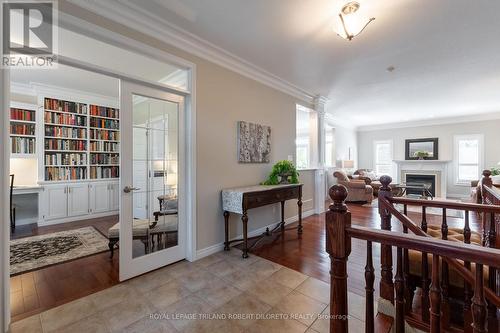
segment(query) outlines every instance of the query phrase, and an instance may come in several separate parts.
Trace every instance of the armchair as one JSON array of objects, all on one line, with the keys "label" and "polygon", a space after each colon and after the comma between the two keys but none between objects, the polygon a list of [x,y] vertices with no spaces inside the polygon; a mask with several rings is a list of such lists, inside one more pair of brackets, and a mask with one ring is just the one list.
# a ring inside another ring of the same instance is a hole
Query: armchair
[{"label": "armchair", "polygon": [[348,195],[345,202],[366,202],[371,203],[373,199],[373,187],[366,184],[364,180],[353,180],[349,179],[345,172],[341,171],[335,171],[333,176],[337,179],[337,183],[345,186],[348,190]]},{"label": "armchair", "polygon": [[366,184],[372,186],[373,190],[373,193],[376,197],[378,194],[378,192],[382,184],[380,183],[379,178],[374,172],[373,170],[369,169],[358,169],[352,174],[358,176],[357,180],[358,179],[364,180]]}]

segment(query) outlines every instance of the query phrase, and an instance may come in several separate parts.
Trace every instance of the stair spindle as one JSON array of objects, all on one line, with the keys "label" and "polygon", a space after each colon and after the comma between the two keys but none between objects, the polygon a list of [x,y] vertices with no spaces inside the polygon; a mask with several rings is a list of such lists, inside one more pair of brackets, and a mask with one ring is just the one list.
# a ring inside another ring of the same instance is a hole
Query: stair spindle
[{"label": "stair spindle", "polygon": [[487,332],[486,328],[486,324],[487,308],[484,293],[483,268],[483,264],[475,264],[476,267],[474,295],[472,300],[473,332],[476,333],[483,333]]},{"label": "stair spindle", "polygon": [[401,247],[397,247],[397,263],[395,279],[396,303],[396,333],[404,333],[405,329],[405,311],[404,292],[403,265],[403,252]]},{"label": "stair spindle", "polygon": [[[472,318],[471,307],[471,299],[472,295],[471,286],[465,279],[464,282],[464,305],[463,309],[464,319],[464,332],[466,333],[471,331]],[[470,244],[471,231],[470,227],[469,218],[469,211],[465,211],[464,239],[464,244]],[[471,268],[471,263],[465,260],[464,265],[470,272]]]},{"label": "stair spindle", "polygon": [[[424,252],[422,255],[421,267],[422,277],[422,284],[421,301],[422,315],[422,319],[425,323],[429,323],[430,318],[429,317],[429,284],[428,259],[428,254]],[[426,207],[422,205],[422,214],[421,229],[425,232],[427,232]]]},{"label": "stair spindle", "polygon": [[[498,332],[498,328],[497,309],[495,305],[488,301],[488,332]],[[488,235],[488,242],[490,248],[496,248],[496,228],[495,213],[490,213],[490,219]],[[493,291],[498,294],[497,285],[497,270],[495,267],[489,266],[488,271],[488,287]]]},{"label": "stair spindle", "polygon": [[[405,313],[410,313],[412,308],[412,304],[414,295],[414,288],[410,280],[409,261],[409,253],[408,249],[403,249],[403,270],[404,286],[405,308]],[[403,233],[408,234],[408,227],[405,225],[403,225]],[[408,205],[404,204],[404,215],[407,215],[407,206]]]},{"label": "stair spindle", "polygon": [[[441,327],[442,331],[448,330],[450,323],[450,315],[449,292],[449,270],[448,263],[443,260],[441,267],[441,314],[442,312]],[[442,220],[441,231],[443,240],[448,240],[448,229],[446,213],[446,208],[442,208],[442,215],[443,213]]]},{"label": "stair spindle", "polygon": [[439,272],[439,257],[437,254],[433,254],[432,261],[432,281],[430,289],[430,333],[436,333],[440,332],[440,309],[441,299]]},{"label": "stair spindle", "polygon": [[365,289],[366,293],[365,316],[366,320],[365,323],[365,333],[374,333],[374,285],[375,277],[373,264],[372,249],[372,242],[367,240],[367,254],[365,270],[365,278],[366,284]]}]

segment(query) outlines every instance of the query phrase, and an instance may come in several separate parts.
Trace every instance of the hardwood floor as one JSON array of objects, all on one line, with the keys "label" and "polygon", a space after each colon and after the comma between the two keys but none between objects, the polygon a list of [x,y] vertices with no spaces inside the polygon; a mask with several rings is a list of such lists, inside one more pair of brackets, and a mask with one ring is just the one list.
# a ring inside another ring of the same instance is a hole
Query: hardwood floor
[{"label": "hardwood floor", "polygon": [[[118,254],[112,261],[108,258],[110,253],[106,252],[11,277],[11,304],[12,320],[15,321],[110,287],[119,283],[119,269]],[[329,283],[330,260],[325,250],[325,239],[324,214],[309,217],[303,220],[304,232],[300,238],[294,231],[287,232],[283,235],[270,237],[262,241],[250,252]],[[32,226],[16,228],[15,238],[66,230],[92,225],[106,235],[108,228],[118,221],[118,216],[104,218],[95,219],[43,227]],[[348,264],[348,284],[349,290],[364,297],[364,269],[366,257],[366,243],[353,239],[352,250]],[[352,224],[380,228],[380,219],[376,208],[367,207],[357,204],[350,204],[349,208],[352,214]],[[376,291],[378,294],[378,284],[380,276],[380,247],[374,244],[374,266],[376,270]],[[462,226],[463,220],[448,217],[449,227]],[[440,224],[441,217],[436,215],[428,215],[428,224]],[[471,216],[471,229],[479,231],[478,220]],[[419,222],[420,213],[410,213],[410,217]],[[398,222],[393,218],[394,230],[400,230]],[[223,227],[221,222],[221,232]]]},{"label": "hardwood floor", "polygon": [[[43,268],[38,270],[17,275],[10,278],[11,288],[10,293],[11,313],[12,321],[16,321],[93,293],[110,287],[119,283],[118,255],[114,256],[113,260],[110,260],[108,252],[98,254]],[[117,215],[103,218],[92,219],[42,227],[37,227],[36,224],[16,227],[16,231],[11,238],[18,238],[74,229],[87,226],[93,226],[106,236],[108,229],[119,220]]]},{"label": "hardwood floor", "polygon": [[[299,237],[295,231],[288,231],[283,234],[269,237],[259,243],[251,252],[262,257],[327,282],[330,282],[330,259],[325,250],[325,214],[310,216],[303,221],[303,234]],[[365,286],[364,273],[366,261],[366,242],[353,239],[351,252],[348,263],[348,287],[351,292],[365,296]],[[367,207],[360,204],[347,204],[352,216],[352,224],[368,227],[380,228],[380,219],[377,208]],[[378,286],[380,279],[380,244],[373,244],[373,264],[376,272],[375,289],[378,296]],[[463,219],[447,217],[449,227],[463,227]],[[427,219],[429,225],[441,225],[441,216],[428,214]],[[479,221],[475,216],[471,216],[471,230],[480,232]],[[420,224],[421,213],[408,212],[411,219]],[[392,222],[393,230],[402,231],[400,223],[393,217]]]}]

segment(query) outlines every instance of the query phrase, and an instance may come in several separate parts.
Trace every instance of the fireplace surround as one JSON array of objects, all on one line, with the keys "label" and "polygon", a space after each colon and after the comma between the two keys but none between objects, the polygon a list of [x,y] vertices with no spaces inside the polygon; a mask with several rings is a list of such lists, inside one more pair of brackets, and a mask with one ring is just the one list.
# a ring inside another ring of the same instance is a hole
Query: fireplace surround
[{"label": "fireplace surround", "polygon": [[448,167],[451,161],[447,160],[393,160],[397,167],[395,175],[396,176],[395,183],[407,182],[406,175],[430,176],[434,176],[434,191],[433,193],[436,198],[446,198],[447,192]]}]

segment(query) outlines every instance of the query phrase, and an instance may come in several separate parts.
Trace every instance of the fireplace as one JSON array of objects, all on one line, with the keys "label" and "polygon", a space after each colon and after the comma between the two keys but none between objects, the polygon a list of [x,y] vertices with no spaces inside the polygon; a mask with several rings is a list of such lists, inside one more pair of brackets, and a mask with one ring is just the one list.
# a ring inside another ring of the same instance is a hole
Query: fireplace
[{"label": "fireplace", "polygon": [[[436,195],[436,176],[434,175],[416,174],[409,174],[407,173],[405,177],[405,181],[407,185],[414,184],[424,184],[430,186],[429,190],[434,198]],[[422,195],[422,191],[417,190],[413,189],[407,189],[407,194],[420,195]]]}]

